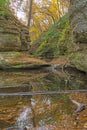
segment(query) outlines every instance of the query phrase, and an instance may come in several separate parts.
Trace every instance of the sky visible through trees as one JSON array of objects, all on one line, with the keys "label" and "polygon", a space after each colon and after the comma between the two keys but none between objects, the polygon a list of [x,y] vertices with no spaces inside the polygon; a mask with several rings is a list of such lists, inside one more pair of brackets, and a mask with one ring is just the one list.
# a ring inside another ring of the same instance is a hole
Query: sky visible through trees
[{"label": "sky visible through trees", "polygon": [[[38,37],[41,33],[47,30],[51,24],[53,24],[68,11],[69,1],[70,0],[32,0],[32,7],[31,16],[30,31],[31,39],[33,40]],[[10,8],[11,10],[18,19],[27,26],[28,24],[29,18],[29,14],[30,8],[29,10],[30,4],[30,0],[9,0],[10,4]],[[5,1],[7,0],[3,0]]]}]

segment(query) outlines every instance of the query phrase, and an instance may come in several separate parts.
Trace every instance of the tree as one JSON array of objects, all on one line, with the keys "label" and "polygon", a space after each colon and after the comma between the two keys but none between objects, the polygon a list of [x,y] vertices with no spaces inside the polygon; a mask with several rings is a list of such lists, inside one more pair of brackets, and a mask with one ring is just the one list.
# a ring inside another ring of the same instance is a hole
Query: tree
[{"label": "tree", "polygon": [[30,31],[30,35],[33,41],[33,39],[34,39],[43,32],[47,30],[52,23],[53,25],[56,21],[57,20],[65,14],[68,10],[69,1],[67,0],[41,0],[38,2],[36,2],[36,0],[33,1],[32,12],[32,17]]},{"label": "tree", "polygon": [[29,6],[30,4],[29,9],[28,21],[28,24],[27,25],[30,30],[30,27],[31,18],[32,10],[32,0],[30,0],[29,4],[30,2]]},{"label": "tree", "polygon": [[[28,26],[30,33],[31,39],[34,40],[39,35],[43,32],[47,30],[51,24],[54,24],[56,20],[57,20],[61,17],[67,12],[69,3],[69,0],[10,0],[12,8],[14,11],[16,16],[20,18],[22,19],[20,20],[24,22],[26,26]],[[21,18],[20,16],[21,12],[22,13]]]}]

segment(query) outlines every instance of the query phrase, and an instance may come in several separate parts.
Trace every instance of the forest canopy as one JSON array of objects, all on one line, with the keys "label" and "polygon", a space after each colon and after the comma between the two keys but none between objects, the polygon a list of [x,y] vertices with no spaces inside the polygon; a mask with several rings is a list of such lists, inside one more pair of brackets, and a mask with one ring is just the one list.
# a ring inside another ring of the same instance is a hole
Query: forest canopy
[{"label": "forest canopy", "polygon": [[[70,0],[39,0],[39,1],[37,0],[0,0],[0,5],[4,8],[8,8],[9,6],[10,11],[23,23],[26,25],[28,25],[28,20],[31,19],[30,22],[30,30],[29,30],[30,32],[31,40],[33,40],[37,38],[40,34],[46,31],[47,31],[47,30],[51,24],[53,24],[68,11],[69,1]],[[32,6],[31,14],[29,16],[30,7]],[[30,2],[32,1],[32,5],[29,4],[31,4]]]}]

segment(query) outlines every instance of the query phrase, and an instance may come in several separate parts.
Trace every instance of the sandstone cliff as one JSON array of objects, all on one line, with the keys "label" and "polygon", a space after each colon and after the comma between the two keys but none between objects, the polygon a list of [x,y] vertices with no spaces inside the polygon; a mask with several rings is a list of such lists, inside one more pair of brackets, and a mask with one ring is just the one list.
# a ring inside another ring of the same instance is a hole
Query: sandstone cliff
[{"label": "sandstone cliff", "polygon": [[0,14],[0,51],[15,51],[28,50],[29,43],[30,41],[29,36],[29,32],[28,28],[20,23],[13,15],[9,14]]},{"label": "sandstone cliff", "polygon": [[[10,13],[5,12],[8,11],[4,9],[4,12],[5,13],[0,13],[0,69],[17,69],[22,68],[20,69],[25,68],[23,69],[28,68],[33,68],[37,66],[37,68],[44,64],[45,65],[47,65],[46,62],[32,58],[30,56],[28,52],[29,48],[30,40],[29,35],[29,31],[27,27],[22,24]],[[3,11],[3,9],[0,8],[0,12]]]},{"label": "sandstone cliff", "polygon": [[77,67],[76,68],[85,72],[87,72],[87,0],[70,0],[69,18],[72,32],[73,39],[73,43],[71,44],[74,44],[73,52],[70,57],[70,63],[73,67]]}]

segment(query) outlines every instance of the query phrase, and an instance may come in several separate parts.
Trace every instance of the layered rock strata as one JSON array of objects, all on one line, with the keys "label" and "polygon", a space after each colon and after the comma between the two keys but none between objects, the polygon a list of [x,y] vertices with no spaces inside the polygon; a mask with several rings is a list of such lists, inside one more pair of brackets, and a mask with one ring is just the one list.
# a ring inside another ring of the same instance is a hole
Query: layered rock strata
[{"label": "layered rock strata", "polygon": [[0,14],[0,51],[22,51],[20,50],[24,51],[29,49],[28,48],[30,41],[29,36],[29,32],[28,28],[20,23],[13,15],[9,14]]},{"label": "layered rock strata", "polygon": [[[8,10],[3,10],[7,13],[0,13],[0,69],[20,69],[33,68],[37,67],[37,68],[44,65],[47,65],[46,62],[32,58],[30,56],[28,53],[30,43],[29,32],[28,27],[25,26],[16,19],[18,18],[16,18],[10,13],[8,13],[6,11]],[[0,12],[3,11],[1,8],[0,7]]]},{"label": "layered rock strata", "polygon": [[70,64],[74,67],[75,67],[80,70],[86,72],[87,72],[87,0],[70,0],[69,18],[72,32],[73,39],[73,43],[71,43],[75,45],[73,49],[73,52],[70,57]]}]

